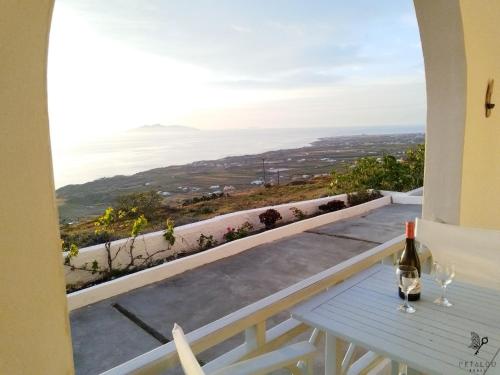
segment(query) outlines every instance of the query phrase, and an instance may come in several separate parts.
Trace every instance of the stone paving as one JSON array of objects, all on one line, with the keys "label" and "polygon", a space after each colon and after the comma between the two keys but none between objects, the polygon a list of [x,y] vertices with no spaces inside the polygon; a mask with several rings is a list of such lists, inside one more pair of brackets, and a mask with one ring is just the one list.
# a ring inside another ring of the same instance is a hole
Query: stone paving
[{"label": "stone paving", "polygon": [[[404,222],[420,215],[421,206],[393,204],[369,212],[360,216],[336,222],[250,249],[242,253],[209,264],[173,277],[73,311],[70,315],[75,365],[77,374],[97,374],[135,357],[154,348],[171,339],[171,328],[176,321],[188,332],[222,317],[234,311],[363,252],[404,232]],[[216,353],[241,343],[242,337],[236,337],[199,357],[203,361],[208,360]],[[269,327],[286,318],[286,313],[270,322]]]}]

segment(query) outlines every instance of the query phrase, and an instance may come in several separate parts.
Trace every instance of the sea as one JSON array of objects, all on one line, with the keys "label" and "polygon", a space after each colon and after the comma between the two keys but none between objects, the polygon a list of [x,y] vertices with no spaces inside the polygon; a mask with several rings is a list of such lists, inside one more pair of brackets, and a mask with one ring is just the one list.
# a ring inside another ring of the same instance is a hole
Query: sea
[{"label": "sea", "polygon": [[405,126],[340,127],[316,128],[228,129],[206,130],[196,130],[144,129],[124,132],[110,137],[105,137],[83,142],[73,147],[53,153],[54,172],[56,188],[71,184],[79,184],[105,177],[111,177],[117,175],[129,175],[155,168],[185,164],[202,160],[212,160],[230,156],[256,154],[269,151],[304,147],[321,138],[338,136],[388,134],[424,133],[424,125]]}]

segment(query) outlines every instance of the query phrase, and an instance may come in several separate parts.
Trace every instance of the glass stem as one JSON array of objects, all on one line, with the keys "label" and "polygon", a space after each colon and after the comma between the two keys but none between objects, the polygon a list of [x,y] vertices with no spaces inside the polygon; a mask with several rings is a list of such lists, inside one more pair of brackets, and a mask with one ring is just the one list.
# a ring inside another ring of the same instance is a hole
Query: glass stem
[{"label": "glass stem", "polygon": [[444,302],[446,299],[446,285],[443,285],[442,288],[442,296],[441,298]]},{"label": "glass stem", "polygon": [[405,301],[404,305],[407,309],[409,306],[409,292],[407,292],[409,291],[405,292]]}]

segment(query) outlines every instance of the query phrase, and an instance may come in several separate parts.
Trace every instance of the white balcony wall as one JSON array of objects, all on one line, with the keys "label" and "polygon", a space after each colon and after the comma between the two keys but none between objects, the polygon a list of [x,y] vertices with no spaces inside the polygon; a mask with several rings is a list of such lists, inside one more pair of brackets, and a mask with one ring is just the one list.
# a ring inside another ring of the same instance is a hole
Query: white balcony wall
[{"label": "white balcony wall", "polygon": [[[291,208],[295,207],[301,210],[307,215],[312,215],[319,212],[319,206],[335,199],[346,202],[348,197],[344,194],[311,200],[284,204],[236,212],[219,216],[206,220],[181,226],[175,228],[176,243],[170,250],[156,254],[155,259],[165,259],[176,254],[194,252],[198,249],[198,240],[201,234],[210,235],[220,244],[224,242],[224,235],[229,227],[236,228],[246,222],[251,223],[256,231],[264,227],[259,220],[259,214],[272,207],[280,212],[283,219],[277,224],[296,221]],[[159,250],[167,249],[168,245],[163,236],[163,230],[139,236],[135,243],[134,254],[145,256],[147,250],[150,254]],[[86,263],[91,264],[95,259],[102,268],[107,266],[107,259],[104,244],[80,249],[80,253],[77,257],[72,259],[72,264],[78,267],[82,266]],[[90,282],[99,278],[99,274],[93,274],[87,271],[79,270],[71,270],[70,266],[65,266],[66,284],[78,284]],[[131,239],[123,239],[111,242],[111,253],[115,254],[120,247],[125,247],[114,262],[117,268],[122,268],[129,262],[128,248]],[[66,254],[63,252],[63,259]]]}]

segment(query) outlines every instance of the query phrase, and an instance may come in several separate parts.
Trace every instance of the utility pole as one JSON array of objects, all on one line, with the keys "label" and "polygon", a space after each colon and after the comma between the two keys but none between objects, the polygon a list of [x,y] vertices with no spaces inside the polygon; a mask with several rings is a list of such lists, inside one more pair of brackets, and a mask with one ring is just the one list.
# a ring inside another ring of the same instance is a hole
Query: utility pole
[{"label": "utility pole", "polygon": [[265,164],[265,158],[262,158],[262,162],[263,176],[264,184],[266,184],[266,179]]},{"label": "utility pole", "polygon": [[277,172],[277,184],[280,185],[280,170],[278,167]]}]

